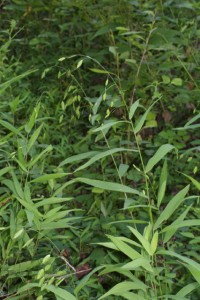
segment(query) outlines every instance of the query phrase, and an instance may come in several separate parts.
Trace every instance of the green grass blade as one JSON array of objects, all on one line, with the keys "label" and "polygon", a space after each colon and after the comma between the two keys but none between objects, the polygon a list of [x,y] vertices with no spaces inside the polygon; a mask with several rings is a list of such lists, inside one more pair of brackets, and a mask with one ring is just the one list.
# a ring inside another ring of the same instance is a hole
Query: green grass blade
[{"label": "green grass blade", "polygon": [[55,192],[53,196],[55,196],[60,193],[63,189],[70,185],[75,183],[80,182],[87,184],[100,189],[105,190],[120,192],[125,193],[135,194],[141,197],[146,198],[148,198],[142,193],[141,193],[134,189],[129,187],[122,184],[104,181],[99,180],[95,180],[86,178],[79,178],[81,177],[74,179],[66,183],[57,190]]},{"label": "green grass blade", "polygon": [[54,173],[52,174],[46,174],[32,180],[31,181],[31,182],[40,183],[47,182],[49,180],[53,179],[57,179],[62,178],[72,173]]},{"label": "green grass blade", "polygon": [[176,295],[182,297],[183,297],[189,294],[200,286],[199,285],[198,283],[191,283],[185,286],[180,290],[179,291]]},{"label": "green grass blade", "polygon": [[4,92],[6,88],[10,86],[12,84],[16,82],[29,75],[38,71],[38,69],[34,69],[36,70],[31,70],[24,72],[24,73],[14,77],[11,79],[1,84],[0,85],[0,95]]},{"label": "green grass blade", "polygon": [[191,219],[193,220],[188,220],[180,221],[175,223],[175,222],[173,223],[169,226],[165,227],[162,231],[163,232],[171,231],[172,230],[176,230],[183,227],[187,227],[200,226],[200,220],[196,219]]},{"label": "green grass blade", "polygon": [[169,202],[158,218],[154,225],[154,230],[155,230],[165,221],[169,219],[169,218],[175,211],[183,201],[185,197],[189,190],[190,185],[188,185],[173,197]]},{"label": "green grass blade", "polygon": [[139,100],[136,101],[131,105],[129,115],[129,120],[131,120],[133,118],[134,114],[137,109],[139,105]]},{"label": "green grass blade", "polygon": [[97,128],[92,130],[93,133],[105,130],[106,129],[110,129],[112,126],[126,123],[130,123],[127,121],[112,121],[107,123],[103,125],[101,125],[101,126]]},{"label": "green grass blade", "polygon": [[28,163],[29,168],[31,168],[35,165],[37,161],[41,159],[45,154],[53,150],[53,149],[52,145],[48,145],[50,146],[46,146],[48,147],[44,150],[42,152],[29,162],[29,165]]},{"label": "green grass blade", "polygon": [[39,128],[38,127],[32,135],[28,143],[27,152],[28,154],[29,152],[36,141],[40,133],[43,126],[43,124],[41,124]]},{"label": "green grass blade", "polygon": [[167,174],[168,176],[167,169],[167,161],[164,161],[163,167],[162,169],[159,183],[159,187],[157,199],[157,207],[159,208],[161,204],[164,197],[166,188],[167,180]]},{"label": "green grass blade", "polygon": [[131,270],[136,270],[141,267],[143,268],[147,271],[153,273],[154,271],[150,264],[148,260],[144,258],[140,258],[136,259],[122,266],[122,269]]},{"label": "green grass blade", "polygon": [[190,176],[183,173],[182,174],[190,180],[199,191],[200,191],[200,182],[199,182],[195,179]]},{"label": "green grass blade", "polygon": [[140,242],[148,254],[151,255],[153,254],[151,250],[150,244],[148,240],[147,240],[135,229],[129,226],[128,225],[129,230],[133,233]]},{"label": "green grass blade", "polygon": [[120,237],[115,237],[108,235],[107,235],[108,237],[118,249],[120,251],[130,258],[130,259],[134,260],[138,258],[142,258],[141,254],[140,254],[135,250],[124,242],[122,240]]},{"label": "green grass blade", "polygon": [[193,260],[185,256],[183,256],[172,251],[165,250],[161,250],[156,253],[158,254],[164,255],[168,255],[174,257],[175,257],[181,260],[183,264],[191,273],[197,282],[200,284],[200,264]]},{"label": "green grass blade", "polygon": [[145,169],[146,171],[147,172],[151,171],[154,166],[170,151],[175,148],[175,147],[169,144],[164,144],[166,145],[162,145],[153,156],[148,162]]},{"label": "green grass blade", "polygon": [[[24,136],[20,133],[19,129],[16,128],[8,122],[3,120],[0,120],[0,124],[4,127],[10,131],[14,134],[18,135],[24,139]],[[21,127],[20,129],[22,129]]]},{"label": "green grass blade", "polygon": [[13,167],[9,167],[11,166],[7,167],[6,167],[0,170],[0,176],[2,176],[10,171],[14,170],[13,169]]},{"label": "green grass blade", "polygon": [[82,170],[91,165],[95,162],[103,158],[111,155],[115,153],[126,151],[131,151],[138,152],[137,150],[133,150],[124,148],[115,148],[110,150],[109,150],[102,152],[104,153],[99,153],[94,156],[87,162],[81,166],[76,169],[75,172],[78,171]]},{"label": "green grass blade", "polygon": [[90,152],[83,153],[76,155],[70,157],[66,159],[59,164],[59,167],[61,167],[67,164],[73,163],[78,161],[92,157],[100,152],[98,151],[88,151]]},{"label": "green grass blade", "polygon": [[44,285],[44,287],[43,288],[48,291],[52,292],[55,296],[59,297],[59,299],[66,300],[77,300],[77,298],[73,295],[67,291],[57,286],[49,285]]},{"label": "green grass blade", "polygon": [[141,117],[136,124],[134,129],[134,133],[136,134],[141,130],[143,125],[144,125],[145,122],[148,114],[157,101],[155,101],[146,111]]},{"label": "green grass blade", "polygon": [[[165,243],[168,242],[171,237],[175,234],[176,230],[177,230],[176,225],[180,224],[181,221],[183,221],[191,207],[190,205],[170,226],[168,226],[166,227],[161,231],[164,232],[165,232],[164,238],[163,242]],[[170,229],[169,227],[170,227],[172,228]]]},{"label": "green grass blade", "polygon": [[120,296],[124,296],[122,295],[128,291],[133,290],[141,290],[146,291],[147,286],[142,284],[138,284],[138,281],[137,283],[130,281],[125,281],[118,284],[117,284],[106,293],[97,300],[99,300],[103,299],[111,295]]}]

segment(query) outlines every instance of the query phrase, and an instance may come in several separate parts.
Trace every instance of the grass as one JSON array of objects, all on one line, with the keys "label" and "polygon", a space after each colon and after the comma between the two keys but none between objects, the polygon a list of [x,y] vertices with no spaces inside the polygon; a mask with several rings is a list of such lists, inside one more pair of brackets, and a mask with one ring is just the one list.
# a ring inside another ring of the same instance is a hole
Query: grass
[{"label": "grass", "polygon": [[1,8],[4,22],[0,37],[2,44],[1,48],[0,73],[1,116],[0,123],[1,166],[0,209],[1,220],[0,253],[0,292],[3,299],[67,299],[71,300],[98,299],[199,299],[200,270],[199,253],[199,196],[200,184],[198,179],[199,141],[199,105],[198,12],[200,7],[196,1],[180,3],[121,1],[53,1],[47,5],[45,1],[31,2],[28,7],[25,1],[3,1]]}]

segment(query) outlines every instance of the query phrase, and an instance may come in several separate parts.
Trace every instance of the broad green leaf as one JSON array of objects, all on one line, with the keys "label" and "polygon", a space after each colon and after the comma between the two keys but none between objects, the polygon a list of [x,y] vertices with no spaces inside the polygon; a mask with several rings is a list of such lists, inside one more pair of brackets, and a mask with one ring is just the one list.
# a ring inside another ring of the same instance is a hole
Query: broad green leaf
[{"label": "broad green leaf", "polygon": [[60,193],[63,189],[72,184],[79,182],[81,182],[97,188],[105,190],[114,191],[125,193],[128,193],[135,194],[144,198],[148,198],[142,193],[141,193],[134,189],[129,187],[122,184],[105,181],[89,179],[87,178],[82,178],[78,177],[80,178],[73,179],[69,181],[62,186],[57,190],[55,192],[53,196],[55,196]]},{"label": "broad green leaf", "polygon": [[115,191],[126,193],[136,194],[142,197],[146,198],[147,197],[143,194],[134,189],[129,187],[122,184],[110,182],[101,181],[99,180],[95,180],[84,178],[78,178],[75,180],[95,187],[106,190]]},{"label": "broad green leaf", "polygon": [[18,288],[18,292],[19,294],[26,291],[36,287],[40,287],[40,284],[38,283],[28,283],[24,285],[23,286]]},{"label": "broad green leaf", "polygon": [[[53,208],[52,210],[51,210],[44,216],[45,220],[43,222],[44,225],[53,221],[67,221],[65,220],[69,221],[67,222],[72,221],[76,219],[80,217],[78,217],[70,218],[70,219],[66,217],[68,216],[70,212],[81,211],[81,209],[78,209],[64,210],[56,212],[55,211],[53,215],[53,210],[57,208]],[[59,206],[60,210],[62,207]],[[46,215],[49,214],[48,216]]]},{"label": "broad green leaf", "polygon": [[161,204],[164,197],[166,188],[167,180],[167,174],[168,176],[167,167],[167,162],[165,159],[161,173],[159,184],[158,196],[157,197],[158,201],[157,199],[157,205],[159,209],[160,205]]},{"label": "broad green leaf", "polygon": [[118,152],[130,151],[137,152],[137,150],[134,150],[122,148],[113,148],[115,149],[108,150],[101,153],[97,154],[94,156],[87,162],[81,166],[76,169],[75,172],[82,170],[93,164],[95,162],[103,158],[111,155]]},{"label": "broad green leaf", "polygon": [[199,182],[195,179],[190,176],[183,173],[182,174],[190,180],[191,180],[191,181],[198,190],[200,191],[200,182]]},{"label": "broad green leaf", "polygon": [[77,298],[73,295],[67,291],[57,286],[49,285],[44,285],[43,288],[44,289],[53,293],[54,295],[59,297],[64,300],[77,300]]},{"label": "broad green leaf", "polygon": [[200,127],[200,124],[192,124],[194,125],[186,126],[182,127],[174,128],[174,130],[190,130],[195,129]]},{"label": "broad green leaf", "polygon": [[39,128],[38,127],[32,135],[28,143],[27,152],[28,154],[29,152],[37,139],[43,126],[43,124],[41,124]]},{"label": "broad green leaf", "polygon": [[133,290],[140,290],[146,291],[146,286],[144,287],[143,285],[139,285],[137,281],[137,283],[130,281],[125,281],[116,285],[112,288],[109,291],[99,298],[97,299],[100,300],[111,295],[121,296],[128,291]]},{"label": "broad green leaf", "polygon": [[182,86],[182,79],[180,78],[174,78],[173,80],[172,78],[171,84],[172,84],[176,86]]},{"label": "broad green leaf", "polygon": [[158,243],[158,231],[155,231],[155,232],[152,239],[150,246],[151,250],[151,253],[154,254],[157,249]]},{"label": "broad green leaf", "polygon": [[4,175],[4,174],[8,173],[8,172],[13,170],[13,167],[6,167],[0,170],[0,176]]},{"label": "broad green leaf", "polygon": [[53,204],[56,204],[69,201],[73,200],[72,196],[71,198],[67,198],[51,197],[52,198],[47,198],[42,200],[37,203],[34,203],[34,205],[36,208],[42,206]]},{"label": "broad green leaf", "polygon": [[152,255],[152,253],[149,241],[144,238],[137,230],[129,226],[128,225],[129,230],[135,235],[142,245],[146,251],[149,255]]},{"label": "broad green leaf", "polygon": [[103,268],[103,266],[99,266],[97,267],[92,269],[90,273],[84,276],[75,288],[74,291],[75,294],[78,294],[81,289],[83,289],[84,286],[87,286],[87,284],[91,276],[95,273]]},{"label": "broad green leaf", "polygon": [[70,174],[71,173],[55,173],[51,174],[46,174],[32,180],[30,181],[33,182],[38,182],[36,183],[40,182],[38,183],[49,181],[47,180],[62,178]]},{"label": "broad green leaf", "polygon": [[142,128],[142,127],[144,124],[146,120],[148,114],[157,101],[155,101],[146,111],[140,118],[136,124],[134,128],[134,133],[137,134]]},{"label": "broad green leaf", "polygon": [[45,213],[43,217],[44,219],[48,219],[52,216],[55,216],[57,212],[63,208],[64,207],[60,205],[58,206],[53,208],[49,210],[48,210],[46,214]]},{"label": "broad green leaf", "polygon": [[59,164],[59,167],[61,167],[67,164],[73,163],[77,161],[78,161],[92,157],[100,152],[98,151],[88,151],[90,152],[83,153],[76,155],[70,157],[66,159]]},{"label": "broad green leaf", "polygon": [[68,228],[73,221],[80,219],[79,217],[73,217],[69,218],[65,218],[61,220],[57,221],[46,223],[43,222],[41,226],[41,230],[51,230],[63,228]]},{"label": "broad green leaf", "polygon": [[137,300],[145,300],[147,299],[142,296],[141,295],[130,292],[126,292],[123,294],[123,298],[129,300],[134,300],[132,299]]},{"label": "broad green leaf", "polygon": [[176,222],[174,222],[170,225],[166,227],[162,230],[162,232],[166,232],[172,230],[176,230],[183,227],[187,227],[200,226],[200,220],[196,219],[191,219],[193,220],[187,220]]},{"label": "broad green leaf", "polygon": [[122,240],[120,237],[115,237],[108,235],[107,235],[108,237],[114,244],[118,249],[120,251],[130,258],[130,259],[134,260],[138,258],[141,258],[142,257],[141,254],[140,254],[135,250],[124,242]]},{"label": "broad green leaf", "polygon": [[28,165],[30,169],[31,168],[37,163],[37,161],[41,159],[44,155],[45,154],[53,150],[53,149],[52,145],[50,145],[38,155],[30,161]]},{"label": "broad green leaf", "polygon": [[24,194],[21,186],[19,182],[17,177],[14,172],[12,172],[12,176],[14,187],[16,191],[17,195],[23,199],[24,199]]},{"label": "broad green leaf", "polygon": [[170,216],[171,216],[184,200],[185,197],[189,190],[190,185],[188,185],[173,197],[169,202],[158,218],[154,225],[154,230],[156,230],[164,221],[168,220]]},{"label": "broad green leaf", "polygon": [[8,268],[8,272],[11,272],[19,274],[21,272],[25,272],[34,268],[41,265],[42,260],[40,258],[39,260],[35,260],[27,261],[13,265],[9,266]]},{"label": "broad green leaf", "polygon": [[140,258],[136,259],[122,266],[122,269],[132,270],[136,270],[141,267],[145,269],[147,271],[152,273],[154,272],[152,267],[151,267],[150,263],[147,259],[143,258]]},{"label": "broad green leaf", "polygon": [[153,229],[153,225],[149,222],[148,227],[147,225],[144,229],[143,236],[146,240],[150,241],[151,235]]},{"label": "broad green leaf", "polygon": [[161,250],[157,252],[158,256],[159,254],[164,255],[168,255],[174,257],[175,257],[181,260],[183,264],[191,273],[197,282],[200,284],[200,264],[193,260],[185,256],[183,256],[172,251],[165,250]]},{"label": "broad green leaf", "polygon": [[153,156],[148,162],[146,166],[145,171],[147,172],[151,171],[154,166],[170,151],[175,148],[173,147],[175,146],[173,146],[169,144],[165,144],[161,146]]},{"label": "broad green leaf", "polygon": [[96,115],[98,111],[100,105],[103,98],[102,99],[102,95],[100,95],[100,97],[96,100],[94,105],[92,109],[93,115]]},{"label": "broad green leaf", "polygon": [[23,206],[29,211],[34,213],[36,216],[41,217],[42,217],[42,215],[37,209],[34,205],[35,204],[26,201],[18,197],[16,197],[17,199],[22,205]]},{"label": "broad green leaf", "polygon": [[101,125],[101,126],[97,128],[92,130],[92,132],[97,132],[102,131],[106,129],[110,129],[112,126],[126,123],[130,123],[127,121],[112,121],[107,123],[103,125]]},{"label": "broad green leaf", "polygon": [[27,124],[25,125],[25,129],[27,133],[31,133],[30,132],[35,124],[35,122],[37,118],[40,108],[40,101],[34,109]]},{"label": "broad green leaf", "polygon": [[[191,207],[190,205],[183,213],[179,216],[178,217],[172,224],[164,228],[162,232],[165,231],[164,239],[163,242],[165,243],[169,241],[169,240],[175,233],[178,228],[176,228],[176,225],[180,223],[182,221],[183,221]],[[170,226],[171,228],[171,229],[169,228]]]},{"label": "broad green leaf", "polygon": [[6,121],[0,120],[0,124],[4,127],[10,131],[14,134],[18,135],[24,139],[23,135],[21,134],[19,129],[15,128],[15,127]]},{"label": "broad green leaf", "polygon": [[180,290],[179,291],[176,295],[182,297],[183,297],[189,294],[200,286],[199,285],[198,283],[191,283],[185,286]]},{"label": "broad green leaf", "polygon": [[111,242],[103,242],[99,243],[95,243],[95,244],[100,245],[104,247],[106,247],[110,249],[116,250],[120,251],[119,250],[115,244]]},{"label": "broad green leaf", "polygon": [[131,105],[129,115],[129,120],[131,120],[133,116],[139,105],[139,100],[136,101]]},{"label": "broad green leaf", "polygon": [[13,159],[16,163],[17,161],[17,163],[19,166],[24,172],[24,173],[28,174],[28,170],[26,168],[26,163],[23,163],[22,160],[20,161],[14,157]]},{"label": "broad green leaf", "polygon": [[165,84],[169,84],[171,80],[169,76],[163,75],[162,76],[162,82]]},{"label": "broad green leaf", "polygon": [[198,268],[197,268],[192,265],[188,265],[183,263],[188,270],[190,271],[194,278],[198,283],[199,285],[200,283],[200,264]]},{"label": "broad green leaf", "polygon": [[119,167],[119,173],[120,177],[123,177],[126,173],[129,167],[129,165],[125,164],[120,164]]}]

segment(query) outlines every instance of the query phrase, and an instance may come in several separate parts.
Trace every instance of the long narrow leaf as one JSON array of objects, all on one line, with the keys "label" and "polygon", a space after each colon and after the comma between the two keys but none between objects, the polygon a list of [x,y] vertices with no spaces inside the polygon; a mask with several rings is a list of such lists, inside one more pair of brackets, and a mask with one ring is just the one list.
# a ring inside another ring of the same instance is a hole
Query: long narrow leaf
[{"label": "long narrow leaf", "polygon": [[143,125],[145,122],[148,114],[157,101],[155,101],[146,111],[141,117],[135,126],[134,131],[135,135],[136,134],[141,130]]},{"label": "long narrow leaf", "polygon": [[156,253],[158,254],[164,255],[168,255],[174,257],[175,257],[181,260],[184,266],[187,267],[197,282],[200,284],[200,264],[195,261],[191,259],[176,253],[172,251],[165,250],[161,250]]},{"label": "long narrow leaf", "polygon": [[186,195],[189,190],[190,185],[188,185],[173,197],[167,205],[166,207],[160,215],[157,220],[154,226],[154,230],[156,230],[164,221],[168,220],[168,219],[175,211],[183,201]]},{"label": "long narrow leaf", "polygon": [[137,281],[137,283],[135,283],[131,281],[125,281],[116,285],[112,288],[106,293],[97,300],[100,300],[111,295],[121,296],[128,291],[133,290],[140,290],[140,289],[144,291],[146,290],[147,286],[139,285]]},{"label": "long narrow leaf", "polygon": [[113,148],[115,149],[108,150],[101,153],[97,154],[94,156],[87,162],[81,166],[76,169],[75,172],[78,171],[82,170],[91,165],[95,162],[103,158],[111,155],[115,153],[126,151],[132,151],[137,152],[137,150],[133,150],[124,148]]},{"label": "long narrow leaf", "polygon": [[28,154],[29,152],[36,141],[40,133],[43,126],[43,124],[41,124],[39,128],[38,127],[32,135],[28,143],[27,152]]},{"label": "long narrow leaf", "polygon": [[44,285],[44,289],[53,293],[54,295],[59,297],[60,299],[65,300],[77,300],[76,297],[67,291],[59,287],[51,285]]},{"label": "long narrow leaf", "polygon": [[55,192],[53,196],[55,196],[59,194],[63,189],[72,184],[79,182],[81,182],[97,188],[99,188],[103,190],[115,191],[125,193],[135,194],[144,198],[148,198],[142,193],[141,193],[134,189],[129,187],[122,184],[104,181],[96,180],[86,178],[82,178],[78,177],[80,178],[73,179],[69,181],[62,186],[57,190]]},{"label": "long narrow leaf", "polygon": [[15,128],[13,125],[6,121],[2,120],[0,120],[0,124],[14,134],[18,135],[24,139],[23,135],[20,133],[19,129]]},{"label": "long narrow leaf", "polygon": [[157,151],[154,155],[148,162],[145,169],[146,171],[147,172],[151,171],[154,166],[170,151],[175,148],[173,147],[175,146],[173,146],[169,144],[164,144],[166,145],[162,145]]},{"label": "long narrow leaf", "polygon": [[199,191],[200,191],[200,182],[199,182],[195,179],[190,176],[183,173],[182,174],[190,180]]},{"label": "long narrow leaf", "polygon": [[55,173],[51,174],[46,174],[32,180],[31,182],[35,182],[40,183],[45,182],[49,180],[54,179],[62,178],[70,174],[71,173]]},{"label": "long narrow leaf", "polygon": [[48,145],[50,146],[46,146],[48,147],[44,150],[42,152],[29,162],[29,168],[31,168],[35,165],[37,161],[41,159],[44,155],[45,154],[53,150],[53,149],[52,145]]},{"label": "long narrow leaf", "polygon": [[67,164],[73,163],[78,161],[92,157],[100,152],[98,151],[88,151],[90,152],[83,153],[76,155],[70,157],[66,159],[59,164],[59,167],[61,167]]},{"label": "long narrow leaf", "polygon": [[164,197],[166,188],[167,180],[167,161],[164,161],[163,167],[161,173],[159,185],[158,195],[157,197],[158,201],[157,199],[157,204],[158,208],[159,208],[161,204]]},{"label": "long narrow leaf", "polygon": [[129,230],[133,233],[140,242],[148,254],[151,255],[153,254],[151,250],[150,244],[148,240],[143,237],[136,229],[129,226],[128,225]]},{"label": "long narrow leaf", "polygon": [[130,123],[127,121],[111,121],[113,122],[109,122],[103,125],[102,125],[99,127],[91,131],[93,132],[97,132],[102,131],[106,129],[110,129],[112,126],[121,124],[126,123]]}]

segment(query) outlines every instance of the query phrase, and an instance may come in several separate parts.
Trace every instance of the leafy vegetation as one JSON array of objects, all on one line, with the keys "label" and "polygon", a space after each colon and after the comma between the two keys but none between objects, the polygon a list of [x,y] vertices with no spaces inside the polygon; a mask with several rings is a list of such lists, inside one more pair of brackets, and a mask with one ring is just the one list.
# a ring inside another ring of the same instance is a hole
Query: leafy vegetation
[{"label": "leafy vegetation", "polygon": [[2,19],[0,58],[0,94],[1,98],[0,139],[0,177],[1,181],[0,194],[0,299],[70,300],[99,299],[177,299],[200,299],[199,227],[200,223],[199,197],[200,185],[198,164],[200,145],[199,133],[200,120],[199,40],[200,36],[199,23],[200,5],[198,1],[77,0],[47,1],[3,0],[0,7]]}]

